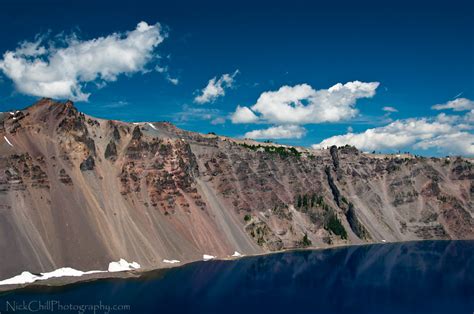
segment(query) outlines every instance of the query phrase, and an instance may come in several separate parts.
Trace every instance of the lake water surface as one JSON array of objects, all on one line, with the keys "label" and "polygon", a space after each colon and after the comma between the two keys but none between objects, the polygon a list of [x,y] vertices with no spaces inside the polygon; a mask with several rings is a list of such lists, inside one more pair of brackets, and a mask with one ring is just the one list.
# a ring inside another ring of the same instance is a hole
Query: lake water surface
[{"label": "lake water surface", "polygon": [[[0,295],[0,313],[27,313],[25,306],[39,313],[95,313],[90,308],[96,305],[96,313],[106,313],[110,306],[110,313],[284,313],[423,313],[474,314],[474,241],[427,241],[423,242],[359,246],[312,251],[300,251],[245,258],[234,261],[214,261],[194,263],[178,268],[150,273],[140,279],[116,279],[77,284],[59,288],[24,289]],[[11,310],[15,305],[18,311]]]}]

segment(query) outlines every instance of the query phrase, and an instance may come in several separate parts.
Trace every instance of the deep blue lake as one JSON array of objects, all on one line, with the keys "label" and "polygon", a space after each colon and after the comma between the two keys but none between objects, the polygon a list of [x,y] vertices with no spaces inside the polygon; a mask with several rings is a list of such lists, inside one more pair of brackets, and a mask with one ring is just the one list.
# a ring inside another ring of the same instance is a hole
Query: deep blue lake
[{"label": "deep blue lake", "polygon": [[[394,244],[372,245],[310,251],[301,251],[246,258],[234,261],[220,261],[198,262],[170,270],[152,272],[139,279],[116,279],[77,284],[59,288],[29,288],[0,295],[0,313],[24,313],[18,310],[7,309],[7,304],[31,304],[33,310],[41,304],[44,309],[35,313],[78,313],[79,306],[103,304],[95,313],[105,313],[107,305],[120,307],[125,304],[125,309],[110,310],[110,313],[318,313],[449,313],[474,314],[474,241],[430,241]],[[52,312],[46,307],[56,302]],[[85,309],[84,313],[94,313]]]}]

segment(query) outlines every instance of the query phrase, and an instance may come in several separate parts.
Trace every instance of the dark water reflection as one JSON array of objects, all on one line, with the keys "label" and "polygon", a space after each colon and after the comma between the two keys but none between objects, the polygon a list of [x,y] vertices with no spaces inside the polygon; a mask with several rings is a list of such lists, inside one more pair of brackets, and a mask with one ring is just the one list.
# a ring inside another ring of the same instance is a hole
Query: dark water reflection
[{"label": "dark water reflection", "polygon": [[111,312],[114,313],[331,313],[474,313],[474,241],[445,241],[441,242],[420,242],[363,246],[316,251],[303,251],[245,258],[235,261],[223,261],[201,262],[163,272],[156,272],[143,279],[107,280],[81,284],[59,289],[24,290],[0,296],[0,312],[5,313],[5,301],[57,300],[64,304],[118,304],[129,304],[132,310]]}]

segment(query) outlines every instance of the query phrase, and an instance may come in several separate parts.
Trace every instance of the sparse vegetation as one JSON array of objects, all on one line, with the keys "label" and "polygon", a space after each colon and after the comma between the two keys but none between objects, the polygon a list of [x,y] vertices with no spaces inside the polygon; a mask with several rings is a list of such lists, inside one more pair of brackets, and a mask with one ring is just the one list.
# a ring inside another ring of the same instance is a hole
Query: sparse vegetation
[{"label": "sparse vegetation", "polygon": [[274,234],[273,230],[269,228],[265,222],[259,221],[256,219],[258,221],[253,221],[246,226],[245,229],[259,246],[265,247],[271,251],[280,250],[283,248],[283,243],[281,239]]},{"label": "sparse vegetation", "polygon": [[332,208],[325,202],[323,197],[314,193],[310,194],[301,194],[296,197],[295,205],[296,209],[307,214],[312,222],[316,224],[322,224],[327,231],[331,232],[336,235],[341,237],[343,239],[347,239],[347,233],[343,225],[342,225],[333,208]]},{"label": "sparse vegetation", "polygon": [[291,220],[292,218],[292,213],[289,211],[288,207],[289,206],[285,204],[281,204],[279,205],[275,205],[275,206],[272,210],[273,213],[280,219],[284,219]]},{"label": "sparse vegetation", "polygon": [[281,157],[283,158],[292,157],[301,157],[301,152],[300,152],[293,147],[272,146],[264,145],[249,145],[245,143],[242,143],[238,145],[254,151],[261,150],[262,150],[267,153],[277,154]]},{"label": "sparse vegetation", "polygon": [[334,212],[329,217],[329,218],[325,226],[325,229],[339,236],[343,239],[347,239],[347,233],[344,227],[341,223],[341,222]]},{"label": "sparse vegetation", "polygon": [[303,247],[307,247],[312,245],[312,241],[308,238],[307,234],[305,233],[301,242]]},{"label": "sparse vegetation", "polygon": [[330,207],[325,202],[322,196],[315,194],[317,193],[313,193],[311,194],[301,194],[296,197],[296,208],[299,209],[307,209],[315,207],[322,207],[323,210],[328,210]]}]

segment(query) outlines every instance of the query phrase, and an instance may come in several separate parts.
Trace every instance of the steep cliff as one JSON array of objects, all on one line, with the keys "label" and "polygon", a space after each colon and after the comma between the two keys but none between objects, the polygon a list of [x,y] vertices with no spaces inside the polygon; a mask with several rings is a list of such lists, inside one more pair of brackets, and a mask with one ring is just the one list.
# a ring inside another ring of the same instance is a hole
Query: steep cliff
[{"label": "steep cliff", "polygon": [[327,150],[312,150],[183,131],[168,123],[128,123],[98,119],[80,113],[71,102],[58,103],[48,99],[43,99],[32,106],[20,111],[0,114],[0,252],[0,279],[16,275],[22,271],[43,272],[66,266],[84,270],[105,269],[109,262],[121,258],[136,261],[146,268],[164,267],[163,259],[177,259],[185,262],[202,259],[203,253],[225,258],[236,251],[245,255],[298,247],[321,247],[340,244],[425,239],[474,239],[474,172],[472,160],[464,158],[427,158],[408,156],[363,154],[353,147],[333,147]]}]

